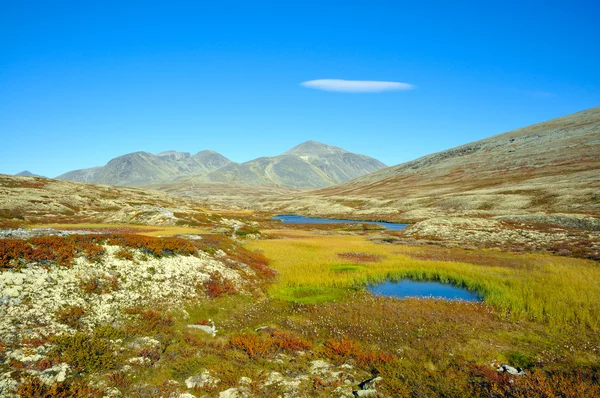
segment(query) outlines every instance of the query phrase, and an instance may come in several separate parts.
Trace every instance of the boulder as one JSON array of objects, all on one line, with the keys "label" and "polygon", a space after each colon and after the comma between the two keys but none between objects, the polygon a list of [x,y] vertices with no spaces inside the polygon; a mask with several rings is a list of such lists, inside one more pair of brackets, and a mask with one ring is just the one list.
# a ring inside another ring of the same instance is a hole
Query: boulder
[{"label": "boulder", "polygon": [[526,374],[525,370],[519,367],[514,367],[504,364],[497,368],[498,372],[504,372],[508,373],[512,375],[522,376]]}]

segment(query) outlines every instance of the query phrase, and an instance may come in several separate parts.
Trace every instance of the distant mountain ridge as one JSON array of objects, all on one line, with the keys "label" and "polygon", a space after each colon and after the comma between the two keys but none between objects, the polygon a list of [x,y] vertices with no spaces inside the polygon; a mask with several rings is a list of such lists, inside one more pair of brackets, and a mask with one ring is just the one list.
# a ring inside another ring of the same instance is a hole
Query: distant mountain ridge
[{"label": "distant mountain ridge", "polygon": [[314,141],[307,141],[278,156],[270,157],[261,157],[241,164],[235,163],[214,151],[202,151],[194,155],[186,152],[166,151],[155,155],[147,152],[136,152],[120,156],[109,161],[105,166],[76,170],[60,175],[57,179],[83,182],[125,186],[141,186],[159,183],[175,182],[189,179],[194,182],[207,183],[227,183],[253,185],[270,185],[300,188],[323,188],[350,180],[386,167],[382,162],[370,157],[349,152],[341,148],[324,144]]},{"label": "distant mountain ridge", "polygon": [[16,174],[15,175],[15,176],[32,177],[43,177],[43,176],[36,174],[33,173],[27,170],[25,170]]},{"label": "distant mountain ridge", "polygon": [[105,166],[71,171],[56,177],[57,179],[91,183],[97,183],[122,186],[141,186],[156,182],[207,173],[232,162],[230,160],[214,151],[205,150],[192,155],[188,153],[171,151],[163,152],[157,155],[146,152],[135,152],[117,157],[109,161]]}]

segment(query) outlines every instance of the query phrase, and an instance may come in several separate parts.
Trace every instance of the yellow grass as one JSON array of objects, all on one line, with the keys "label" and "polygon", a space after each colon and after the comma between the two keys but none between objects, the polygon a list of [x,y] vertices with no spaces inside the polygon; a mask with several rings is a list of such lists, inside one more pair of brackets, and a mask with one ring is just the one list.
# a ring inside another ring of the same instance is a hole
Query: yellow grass
[{"label": "yellow grass", "polygon": [[78,224],[41,224],[31,225],[27,228],[42,228],[65,229],[87,229],[91,230],[98,229],[119,229],[132,230],[138,234],[148,236],[170,236],[184,234],[195,234],[208,233],[209,231],[205,229],[177,226],[154,226],[142,225],[120,224],[83,223]]},{"label": "yellow grass", "polygon": [[[409,256],[428,254],[428,247],[416,247],[376,244],[361,236],[350,235],[316,235],[309,232],[284,230],[279,238],[252,242],[248,244],[249,248],[261,251],[269,258],[271,266],[279,272],[277,283],[271,291],[272,296],[303,302],[317,302],[339,297],[340,292],[366,285],[370,282],[404,278],[437,280],[463,286],[482,295],[485,302],[494,306],[517,318],[523,316],[556,324],[573,323],[587,326],[597,329],[600,325],[600,266],[593,261],[539,254],[517,254],[484,250],[478,251],[478,263],[414,259]],[[378,262],[356,262],[342,258],[337,254],[349,252],[363,253],[381,256]],[[280,232],[269,231],[276,235]]]}]

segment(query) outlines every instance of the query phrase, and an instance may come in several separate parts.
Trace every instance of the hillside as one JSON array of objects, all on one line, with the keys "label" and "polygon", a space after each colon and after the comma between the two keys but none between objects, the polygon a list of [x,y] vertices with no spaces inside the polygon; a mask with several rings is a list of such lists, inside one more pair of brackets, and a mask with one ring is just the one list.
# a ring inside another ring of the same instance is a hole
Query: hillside
[{"label": "hillside", "polygon": [[207,173],[220,168],[232,161],[213,151],[206,150],[193,155],[184,152],[168,151],[155,155],[147,152],[136,152],[120,156],[111,160],[104,166],[72,171],[56,177],[58,179],[82,182],[105,184],[121,186],[140,186],[160,181],[171,180],[183,177]]},{"label": "hillside", "polygon": [[0,228],[12,227],[35,224],[72,223],[99,223],[161,225],[196,225],[203,224],[209,216],[204,209],[199,208],[199,202],[154,191],[131,188],[89,184],[36,177],[24,177],[4,175],[0,174]]},{"label": "hillside", "polygon": [[192,156],[186,152],[166,151],[156,155],[145,152],[136,152],[117,157],[109,161],[106,166],[73,171],[60,175],[56,179],[123,186],[159,186],[169,191],[186,190],[190,185],[213,184],[229,185],[236,187],[240,185],[301,188],[321,188],[338,184],[383,168],[384,164],[368,156],[351,153],[338,147],[326,145],[315,141],[307,141],[278,156],[258,158],[241,164],[235,163],[213,151],[203,151]]},{"label": "hillside", "polygon": [[327,145],[313,141],[307,141],[278,156],[272,157],[263,157],[240,164],[233,163],[197,179],[202,182],[241,183],[255,185],[272,185],[302,188],[320,188],[334,185],[367,174],[385,167],[385,165],[377,160],[364,155],[354,154],[337,147]]},{"label": "hillside", "polygon": [[319,214],[353,214],[357,216],[386,215],[394,219],[417,220],[446,215],[504,215],[533,211],[600,214],[600,106],[588,110],[516,130],[420,158],[410,162],[383,169],[340,185],[312,192],[310,197],[285,198],[285,202],[265,204],[272,209]]}]

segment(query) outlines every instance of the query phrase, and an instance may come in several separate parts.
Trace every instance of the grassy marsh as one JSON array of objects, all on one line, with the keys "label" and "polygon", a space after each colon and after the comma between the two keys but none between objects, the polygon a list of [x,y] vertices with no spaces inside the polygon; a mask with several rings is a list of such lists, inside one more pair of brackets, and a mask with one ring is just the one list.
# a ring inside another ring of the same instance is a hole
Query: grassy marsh
[{"label": "grassy marsh", "polygon": [[[359,290],[364,285],[388,279],[397,280],[404,278],[434,280],[458,285],[480,294],[487,303],[516,319],[524,317],[558,326],[571,323],[596,329],[600,326],[600,307],[597,299],[600,295],[600,266],[592,261],[540,254],[517,254],[488,250],[477,250],[477,257],[468,255],[468,251],[460,249],[446,249],[445,258],[428,255],[430,248],[376,244],[359,235],[336,235],[286,230],[280,236],[276,230],[268,232],[273,239],[249,242],[248,247],[253,250],[258,250],[270,259],[270,265],[278,271],[277,281],[269,293],[274,297],[301,303],[316,303],[341,298],[345,291]],[[358,258],[370,257],[378,260],[368,262],[344,258],[341,253],[356,253]]]}]

